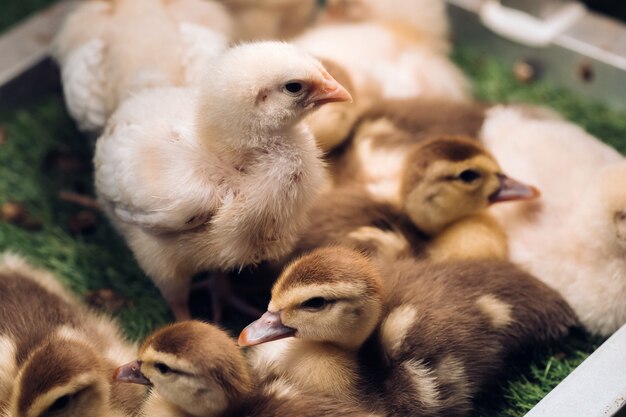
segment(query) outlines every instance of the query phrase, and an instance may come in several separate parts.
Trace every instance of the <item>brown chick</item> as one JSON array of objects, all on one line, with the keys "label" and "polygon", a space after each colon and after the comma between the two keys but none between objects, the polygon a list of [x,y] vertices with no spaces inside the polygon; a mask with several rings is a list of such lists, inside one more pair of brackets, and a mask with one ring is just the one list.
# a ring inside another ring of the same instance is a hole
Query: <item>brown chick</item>
[{"label": "brown chick", "polygon": [[111,383],[110,375],[116,364],[134,355],[137,348],[123,339],[121,331],[113,320],[88,310],[55,280],[50,273],[33,268],[16,255],[4,255],[0,264],[0,415],[15,417],[122,417],[135,416],[141,406],[146,391],[140,387],[129,389],[120,389],[120,384]]},{"label": "brown chick", "polygon": [[461,258],[506,258],[507,250],[506,237],[497,223],[484,214],[485,208],[497,202],[533,198],[539,195],[535,189],[511,179],[502,173],[497,163],[477,142],[467,138],[443,136],[424,141],[414,146],[406,159],[408,164],[402,169],[402,182],[386,182],[368,183],[365,187],[347,186],[329,190],[320,197],[312,211],[310,226],[300,239],[297,253],[332,244],[342,244],[385,259],[408,255],[429,256],[434,259]]},{"label": "brown chick", "polygon": [[[569,328],[577,323],[574,312],[554,290],[507,262],[487,261],[468,261],[444,263],[420,263],[410,260],[394,263],[379,272],[367,258],[356,252],[339,247],[318,249],[289,265],[274,285],[267,313],[246,328],[239,337],[240,346],[250,346],[283,339],[254,349],[253,356],[257,369],[286,376],[295,384],[312,387],[346,400],[356,399],[391,416],[465,416],[470,410],[474,396],[501,377],[505,359],[528,348],[551,342],[566,335]],[[385,276],[384,289],[380,272]]]},{"label": "brown chick", "polygon": [[352,417],[375,416],[332,397],[308,393],[306,389],[302,389],[282,381],[275,381],[259,383],[249,371],[248,366],[241,351],[225,332],[212,325],[195,321],[187,321],[164,327],[147,338],[140,350],[138,359],[117,369],[113,376],[117,381],[154,386],[153,390],[143,410],[143,415],[151,417],[226,417],[251,416],[260,417],[307,416],[314,417],[348,416]]}]

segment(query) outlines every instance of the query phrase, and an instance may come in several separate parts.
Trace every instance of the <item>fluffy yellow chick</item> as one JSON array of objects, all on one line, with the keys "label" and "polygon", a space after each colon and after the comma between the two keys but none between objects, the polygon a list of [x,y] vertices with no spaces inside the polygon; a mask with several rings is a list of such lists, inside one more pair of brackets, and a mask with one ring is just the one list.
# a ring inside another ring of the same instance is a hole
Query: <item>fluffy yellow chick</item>
[{"label": "fluffy yellow chick", "polygon": [[224,331],[209,324],[193,321],[171,325],[156,331],[147,339],[140,350],[138,359],[118,368],[114,374],[116,381],[153,386],[153,390],[141,414],[146,417],[284,417],[291,416],[314,417],[377,417],[346,403],[327,396],[312,393],[280,380],[260,383],[250,371],[242,352]]},{"label": "fluffy yellow chick", "polygon": [[242,44],[226,52],[209,67],[204,84],[198,91],[186,89],[156,89],[140,94],[125,102],[111,119],[104,134],[98,141],[95,157],[96,189],[102,206],[114,225],[125,238],[142,268],[153,279],[178,319],[189,318],[187,303],[192,276],[200,271],[238,268],[281,256],[290,250],[324,181],[324,172],[312,134],[302,121],[305,116],[323,104],[351,100],[350,94],[328,74],[319,62],[290,44],[277,42]]},{"label": "fluffy yellow chick", "polygon": [[584,326],[592,333],[608,336],[626,323],[626,200],[626,161],[619,153],[572,123],[564,120],[549,112],[524,107],[500,106],[488,111],[482,135],[485,145],[498,157],[504,168],[525,180],[532,181],[544,190],[542,199],[512,207],[492,208],[492,212],[504,227],[509,237],[510,258],[559,291],[574,308]]},{"label": "fluffy yellow chick", "polygon": [[287,40],[300,33],[315,20],[318,11],[317,0],[220,0],[232,13],[235,25],[235,39],[241,41],[266,40]]},{"label": "fluffy yellow chick", "polygon": [[112,383],[110,376],[116,364],[134,356],[137,348],[123,338],[121,330],[112,319],[89,310],[60,285],[52,274],[32,267],[16,255],[6,254],[0,258],[0,417],[76,417],[80,416],[101,417],[125,417],[136,416],[142,404],[146,391],[140,388],[120,389],[121,384]]},{"label": "fluffy yellow chick", "polygon": [[54,54],[60,65],[64,94],[69,112],[82,130],[99,132],[121,101],[146,88],[165,86],[180,86],[192,84],[198,81],[205,67],[214,57],[225,49],[230,41],[232,26],[229,14],[222,5],[206,0],[89,0],[80,3],[75,11],[69,15],[57,37]]}]

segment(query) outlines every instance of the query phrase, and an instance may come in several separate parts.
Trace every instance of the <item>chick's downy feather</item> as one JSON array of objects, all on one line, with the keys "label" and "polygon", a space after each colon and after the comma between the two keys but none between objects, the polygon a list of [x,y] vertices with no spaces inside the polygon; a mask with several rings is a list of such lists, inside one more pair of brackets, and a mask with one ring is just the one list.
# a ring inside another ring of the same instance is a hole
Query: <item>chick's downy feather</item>
[{"label": "chick's downy feather", "polygon": [[178,86],[196,82],[203,67],[226,47],[231,35],[231,20],[223,6],[211,1],[189,0],[166,1],[162,0],[94,0],[84,2],[68,17],[56,39],[54,54],[60,65],[65,98],[70,113],[77,121],[81,129],[89,131],[100,131],[113,111],[123,99],[145,88],[164,86]]}]

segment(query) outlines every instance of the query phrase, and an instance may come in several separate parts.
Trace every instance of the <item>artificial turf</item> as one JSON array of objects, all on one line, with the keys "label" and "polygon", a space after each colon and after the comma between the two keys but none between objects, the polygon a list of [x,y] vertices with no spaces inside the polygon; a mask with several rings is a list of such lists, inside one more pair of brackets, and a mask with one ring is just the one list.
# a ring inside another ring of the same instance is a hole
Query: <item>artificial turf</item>
[{"label": "artificial turf", "polygon": [[[0,251],[10,250],[22,254],[33,262],[56,273],[61,280],[81,297],[106,287],[115,293],[115,300],[104,299],[104,303],[122,323],[130,338],[140,339],[153,329],[169,321],[171,317],[157,290],[137,266],[123,241],[100,215],[94,212],[97,222],[82,232],[71,229],[70,224],[84,208],[58,200],[58,190],[71,190],[92,195],[91,145],[77,130],[66,113],[60,93],[38,98],[26,106],[0,114],[0,205],[9,202],[24,202],[35,225],[28,228],[0,221]],[[454,58],[474,82],[477,98],[490,101],[522,101],[551,106],[626,154],[626,115],[541,82],[528,85],[518,82],[508,70],[494,60],[464,50],[455,52]],[[602,342],[577,333],[562,343],[533,354],[531,365],[512,365],[512,377],[493,395],[482,398],[475,416],[522,416],[566,376]],[[228,323],[235,332],[243,320],[235,317]],[[8,23],[3,4],[0,16],[0,29]],[[48,4],[49,0],[22,1],[31,5]],[[12,9],[12,19],[24,15],[22,6],[19,12]]]}]

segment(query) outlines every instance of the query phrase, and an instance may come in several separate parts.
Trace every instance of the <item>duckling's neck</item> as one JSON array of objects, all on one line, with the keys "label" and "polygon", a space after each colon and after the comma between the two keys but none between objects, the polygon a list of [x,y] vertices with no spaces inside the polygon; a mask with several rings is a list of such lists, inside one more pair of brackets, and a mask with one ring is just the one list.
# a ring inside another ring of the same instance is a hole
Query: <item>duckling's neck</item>
[{"label": "duckling's neck", "polygon": [[308,341],[299,339],[291,339],[289,347],[279,365],[293,380],[293,382],[303,387],[309,387],[349,401],[354,401],[357,397],[359,377],[357,352],[353,350],[328,343]]}]

